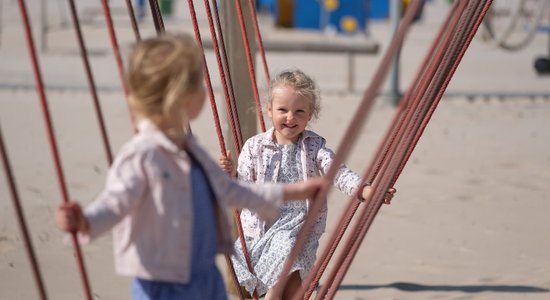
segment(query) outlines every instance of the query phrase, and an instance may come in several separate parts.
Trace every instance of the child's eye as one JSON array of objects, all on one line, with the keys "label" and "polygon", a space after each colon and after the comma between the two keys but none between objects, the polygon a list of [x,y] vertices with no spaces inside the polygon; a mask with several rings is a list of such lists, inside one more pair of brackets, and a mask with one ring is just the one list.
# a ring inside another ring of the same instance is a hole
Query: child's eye
[{"label": "child's eye", "polygon": [[286,112],[287,110],[283,108],[278,108],[278,111],[282,112]]}]

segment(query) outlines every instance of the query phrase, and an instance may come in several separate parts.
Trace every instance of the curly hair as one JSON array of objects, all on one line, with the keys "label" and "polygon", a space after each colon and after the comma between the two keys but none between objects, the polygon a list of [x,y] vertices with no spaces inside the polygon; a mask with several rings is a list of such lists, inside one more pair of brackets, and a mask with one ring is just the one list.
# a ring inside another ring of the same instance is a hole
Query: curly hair
[{"label": "curly hair", "polygon": [[292,87],[296,92],[310,101],[310,106],[313,118],[318,118],[320,111],[320,93],[318,88],[313,79],[300,70],[297,69],[293,70],[288,70],[280,73],[270,82],[268,104],[270,104],[273,100],[273,90],[282,86]]}]

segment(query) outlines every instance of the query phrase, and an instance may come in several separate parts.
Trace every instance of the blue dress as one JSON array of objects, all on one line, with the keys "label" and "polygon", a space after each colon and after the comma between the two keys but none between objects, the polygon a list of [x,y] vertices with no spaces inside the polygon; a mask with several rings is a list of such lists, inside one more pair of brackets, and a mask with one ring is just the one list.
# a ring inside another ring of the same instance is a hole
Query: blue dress
[{"label": "blue dress", "polygon": [[170,300],[179,299],[200,300],[204,299],[223,300],[227,299],[223,279],[215,263],[215,258],[217,251],[215,214],[213,204],[213,195],[205,174],[199,165],[193,160],[191,172],[193,208],[194,215],[192,245],[191,270],[191,279],[189,283],[184,284],[178,283],[139,279],[139,278],[134,279],[132,290],[132,300]]}]

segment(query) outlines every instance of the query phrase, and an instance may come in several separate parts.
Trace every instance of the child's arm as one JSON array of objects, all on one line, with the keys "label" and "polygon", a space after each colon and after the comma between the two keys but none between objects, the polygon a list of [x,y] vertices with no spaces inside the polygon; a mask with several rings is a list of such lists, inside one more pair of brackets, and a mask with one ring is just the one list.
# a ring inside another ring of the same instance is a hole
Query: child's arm
[{"label": "child's arm", "polygon": [[[334,179],[334,185],[345,194],[349,196],[353,195],[355,191],[358,187],[361,181],[361,177],[342,164],[339,168]],[[318,152],[317,159],[319,167],[323,174],[326,174],[332,164],[335,153],[330,149],[323,145]],[[364,185],[358,200],[363,201],[368,198],[372,190],[371,185]],[[390,203],[396,191],[394,188],[389,188],[386,194],[384,201],[385,205]]]},{"label": "child's arm", "polygon": [[326,180],[322,177],[315,177],[302,182],[291,184],[285,184],[283,190],[283,200],[285,201],[298,200],[313,199],[318,190],[327,185]]},{"label": "child's arm", "polygon": [[155,159],[155,153],[151,152],[136,153],[132,147],[123,147],[113,163],[108,173],[106,184],[104,189],[93,202],[83,210],[77,202],[70,202],[59,206],[56,213],[56,221],[57,225],[61,230],[71,232],[78,232],[81,243],[87,243],[107,232],[117,224],[126,216],[138,205],[149,185],[145,169],[145,165],[150,166]]}]

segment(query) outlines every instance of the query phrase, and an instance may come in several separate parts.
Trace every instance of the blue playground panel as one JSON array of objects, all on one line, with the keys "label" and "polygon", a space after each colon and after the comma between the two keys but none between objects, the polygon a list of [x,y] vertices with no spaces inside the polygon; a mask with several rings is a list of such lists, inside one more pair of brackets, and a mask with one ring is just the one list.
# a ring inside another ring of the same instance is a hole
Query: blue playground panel
[{"label": "blue playground panel", "polygon": [[[331,26],[338,32],[348,33],[365,32],[368,20],[385,19],[389,17],[389,0],[294,0],[293,17],[293,28],[324,30],[324,25]],[[277,0],[258,0],[258,8],[266,8],[274,14],[278,16]],[[329,5],[333,5],[333,11],[322,11],[326,2]],[[322,24],[323,22],[328,24]]]}]

